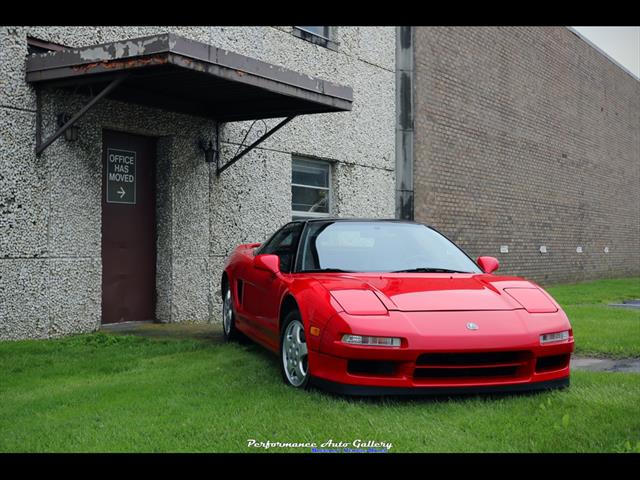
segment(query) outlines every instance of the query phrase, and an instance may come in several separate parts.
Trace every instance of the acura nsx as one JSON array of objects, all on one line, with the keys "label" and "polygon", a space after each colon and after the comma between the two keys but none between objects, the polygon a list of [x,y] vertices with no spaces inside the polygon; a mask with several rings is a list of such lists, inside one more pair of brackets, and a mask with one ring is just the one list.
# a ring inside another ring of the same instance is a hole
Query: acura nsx
[{"label": "acura nsx", "polygon": [[221,281],[224,338],[229,341],[247,337],[277,354],[284,383],[301,390],[312,384],[339,393],[360,395],[445,394],[540,390],[568,386],[574,341],[571,323],[557,302],[537,284],[518,277],[494,275],[499,261],[492,257],[480,257],[475,261],[436,229],[410,221],[323,218],[288,222],[263,243],[239,244],[227,261]]}]

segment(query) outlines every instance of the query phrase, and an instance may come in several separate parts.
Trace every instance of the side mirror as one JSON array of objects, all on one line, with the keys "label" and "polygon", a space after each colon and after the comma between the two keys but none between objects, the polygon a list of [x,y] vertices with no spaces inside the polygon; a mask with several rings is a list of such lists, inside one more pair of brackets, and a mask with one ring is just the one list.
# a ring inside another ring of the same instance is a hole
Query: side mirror
[{"label": "side mirror", "polygon": [[490,274],[497,270],[499,267],[499,262],[496,258],[488,256],[482,256],[477,258],[477,263],[480,267],[485,273]]},{"label": "side mirror", "polygon": [[277,255],[269,254],[263,254],[255,256],[253,263],[254,268],[256,269],[270,272],[276,275],[280,273],[280,259]]}]

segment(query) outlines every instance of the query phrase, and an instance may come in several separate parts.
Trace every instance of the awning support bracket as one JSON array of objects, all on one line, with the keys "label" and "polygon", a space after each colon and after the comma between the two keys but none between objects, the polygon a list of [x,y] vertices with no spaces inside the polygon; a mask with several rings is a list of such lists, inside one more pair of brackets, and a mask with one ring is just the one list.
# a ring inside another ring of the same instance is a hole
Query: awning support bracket
[{"label": "awning support bracket", "polygon": [[35,150],[36,156],[40,156],[40,154],[78,120],[83,116],[101,99],[107,95],[122,83],[129,75],[125,74],[117,77],[113,80],[100,92],[95,96],[83,107],[58,129],[54,134],[44,141],[42,141],[42,111],[41,88],[37,88],[36,93],[36,146]]},{"label": "awning support bracket", "polygon": [[239,153],[238,153],[231,159],[222,165],[220,164],[219,151],[217,156],[216,175],[218,176],[224,171],[268,138],[274,133],[296,117],[296,115],[286,117],[286,118],[279,123],[270,130],[265,132],[263,135]]}]

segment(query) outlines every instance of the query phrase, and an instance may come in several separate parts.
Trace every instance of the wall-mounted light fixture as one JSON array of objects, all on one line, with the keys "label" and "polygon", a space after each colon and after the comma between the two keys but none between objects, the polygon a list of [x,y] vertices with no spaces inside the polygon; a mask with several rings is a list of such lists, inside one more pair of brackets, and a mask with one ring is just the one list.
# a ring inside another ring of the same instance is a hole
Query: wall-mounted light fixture
[{"label": "wall-mounted light fixture", "polygon": [[204,140],[200,140],[199,144],[200,148],[204,153],[205,157],[205,162],[210,163],[217,162],[217,154],[218,152],[215,147],[212,141],[210,139],[208,142]]},{"label": "wall-mounted light fixture", "polygon": [[[65,130],[64,134],[66,141],[78,141],[78,135],[79,129],[76,123]],[[59,128],[66,124],[71,118],[71,116],[65,113],[61,113],[57,115],[57,124],[58,128]]]}]

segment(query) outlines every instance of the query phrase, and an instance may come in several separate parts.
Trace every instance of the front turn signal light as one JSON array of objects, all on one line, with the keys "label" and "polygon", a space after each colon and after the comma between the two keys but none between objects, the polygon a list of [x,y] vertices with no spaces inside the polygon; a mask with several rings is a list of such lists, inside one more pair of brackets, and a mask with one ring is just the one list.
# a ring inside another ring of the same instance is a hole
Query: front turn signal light
[{"label": "front turn signal light", "polygon": [[401,347],[401,338],[387,337],[364,336],[360,335],[344,334],[341,342],[354,345],[378,346],[391,347]]},{"label": "front turn signal light", "polygon": [[557,332],[540,335],[540,343],[545,344],[565,341],[569,339],[569,331],[560,331],[562,332]]}]

